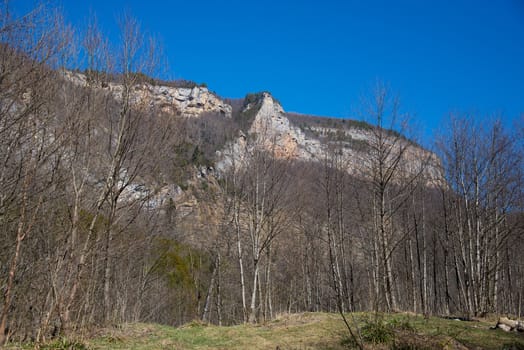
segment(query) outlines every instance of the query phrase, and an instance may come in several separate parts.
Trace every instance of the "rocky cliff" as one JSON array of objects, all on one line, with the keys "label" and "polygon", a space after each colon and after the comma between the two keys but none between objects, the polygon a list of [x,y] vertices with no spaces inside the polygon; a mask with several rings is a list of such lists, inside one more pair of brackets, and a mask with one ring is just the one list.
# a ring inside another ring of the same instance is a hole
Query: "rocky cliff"
[{"label": "rocky cliff", "polygon": [[[228,148],[221,153],[221,158],[218,164],[218,170],[225,170],[234,160],[241,162],[244,154],[254,147],[262,147],[280,159],[297,160],[318,162],[323,160],[336,149],[340,154],[346,171],[356,176],[367,176],[372,165],[370,154],[377,135],[377,129],[371,125],[361,122],[330,119],[336,126],[314,125],[311,121],[312,117],[286,114],[281,105],[267,92],[258,95],[257,99],[245,106],[243,112],[251,110],[257,111],[248,131],[248,135],[241,134]],[[396,148],[393,153],[402,152],[403,166],[404,171],[414,174],[424,168],[423,172],[429,179],[430,184],[440,178],[439,161],[435,155],[412,142],[393,132],[384,131],[386,137],[385,144]]]},{"label": "rocky cliff", "polygon": [[[284,160],[296,160],[318,162],[324,160],[335,148],[341,154],[346,171],[356,176],[365,176],[371,167],[370,153],[377,129],[367,123],[339,119],[312,117],[286,113],[278,101],[268,92],[255,94],[249,99],[245,99],[240,114],[250,116],[247,129],[238,132],[238,137],[221,149],[217,149],[217,155],[215,161],[216,169],[220,172],[227,170],[235,161],[242,162],[245,154],[255,147],[261,147],[269,151],[277,158]],[[174,87],[141,83],[132,88],[132,99],[134,103],[152,106],[174,116],[197,118],[207,113],[212,113],[219,117],[232,118],[233,107],[204,87]],[[413,174],[426,165],[425,174],[434,180],[440,178],[439,162],[436,156],[399,135],[390,134],[390,143],[396,142],[395,147],[404,149],[403,168]],[[80,86],[88,86],[87,78],[84,74],[66,71],[64,77]],[[123,86],[115,82],[109,82],[97,88],[109,90],[117,99],[121,98]],[[165,188],[161,192],[171,193],[173,198],[180,197],[180,191],[176,189],[165,192]],[[166,199],[154,199],[158,204]]]},{"label": "rocky cliff", "polygon": [[[205,87],[198,86],[188,87],[175,87],[155,85],[148,83],[141,83],[134,86],[132,92],[132,99],[134,103],[150,105],[155,106],[165,112],[188,117],[197,117],[205,113],[219,113],[229,118],[231,117],[232,108],[221,99],[211,92]],[[63,74],[66,79],[80,86],[88,86],[88,81],[86,75],[78,72],[65,71]],[[98,88],[107,90],[113,93],[116,99],[121,98],[123,89],[122,84],[110,81],[98,86]]]},{"label": "rocky cliff", "polygon": [[[256,134],[264,144],[265,148],[273,151],[275,156],[282,159],[294,159],[299,158],[303,160],[312,160],[317,158],[322,152],[322,146],[318,139],[308,138],[302,130],[291,123],[287,117],[281,105],[268,93],[262,93],[260,100],[255,103],[259,108],[254,120],[249,130],[249,134]],[[256,108],[256,106],[248,105],[245,109]]]}]

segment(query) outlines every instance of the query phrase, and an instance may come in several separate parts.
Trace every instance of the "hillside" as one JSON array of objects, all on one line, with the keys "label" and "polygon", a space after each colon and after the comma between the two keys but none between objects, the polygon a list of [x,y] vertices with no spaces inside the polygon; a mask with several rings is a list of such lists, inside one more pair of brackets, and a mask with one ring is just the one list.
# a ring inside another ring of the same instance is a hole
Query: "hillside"
[{"label": "hillside", "polygon": [[[178,87],[174,84],[158,82],[151,79],[135,84],[131,93],[131,102],[135,105],[146,105],[153,109],[174,116],[197,119],[203,116],[216,119],[231,119],[234,126],[232,134],[236,131],[246,134],[257,134],[270,140],[272,144],[266,147],[273,147],[277,158],[295,159],[307,161],[321,161],[325,156],[330,144],[339,143],[352,166],[348,171],[354,174],[358,173],[357,169],[368,151],[369,141],[377,127],[362,121],[286,113],[278,101],[268,92],[250,94],[238,101],[229,100],[234,107],[210,92],[204,87]],[[435,157],[407,139],[403,139],[410,154],[404,157],[412,162],[429,157],[436,161]],[[117,99],[121,99],[123,85],[115,78],[94,88],[108,91]],[[85,74],[66,71],[63,77],[78,86],[87,87],[89,80]],[[392,139],[403,136],[394,131],[384,130],[385,134]],[[214,152],[225,152],[218,144]],[[199,128],[207,129],[206,124],[202,123]]]},{"label": "hillside", "polygon": [[[250,142],[263,144],[263,148],[277,159],[321,163],[337,148],[343,153],[345,171],[354,176],[367,177],[370,167],[368,155],[374,138],[378,132],[383,132],[388,144],[396,143],[403,154],[401,166],[409,172],[424,171],[428,183],[434,185],[441,182],[440,165],[437,157],[416,144],[411,142],[396,132],[389,130],[378,131],[379,127],[361,121],[294,114],[285,112],[279,102],[268,92],[249,94],[243,99],[237,101],[221,99],[206,88],[197,86],[187,87],[140,77],[139,81],[132,87],[130,99],[132,105],[138,108],[146,107],[157,113],[162,113],[188,131],[184,136],[185,147],[189,147],[190,151],[188,162],[193,162],[195,149],[202,153],[203,161],[195,166],[205,165],[209,169],[218,171],[212,175],[222,178],[235,157],[239,165],[246,151],[246,136],[253,138]],[[138,176],[139,183],[131,183],[124,192],[125,197],[146,198],[148,193],[158,193],[149,201],[152,206],[170,201],[187,206],[188,201],[196,202],[193,194],[189,192],[182,196],[181,186],[186,189],[187,185],[184,181],[159,187]],[[121,100],[124,87],[116,78],[92,86],[87,75],[79,72],[64,71],[63,78],[79,87],[98,90],[111,94],[117,101]],[[194,170],[186,169],[194,174],[181,175],[185,180],[196,175]],[[193,203],[189,211],[198,210]],[[207,172],[205,167],[195,172]]]},{"label": "hillside", "polygon": [[[174,117],[191,118],[195,120],[200,133],[206,133],[210,127],[204,122],[200,124],[196,120],[203,116],[207,119],[230,120],[233,127],[229,137],[239,137],[234,133],[242,133],[236,143],[241,142],[245,135],[257,135],[259,142],[265,143],[265,148],[272,151],[276,158],[321,162],[335,145],[343,151],[348,173],[359,176],[368,169],[366,164],[372,140],[378,132],[383,132],[390,145],[398,141],[398,147],[403,149],[403,167],[413,169],[427,167],[426,172],[435,181],[439,181],[439,162],[436,156],[392,130],[379,130],[380,126],[374,126],[362,121],[286,113],[278,101],[268,92],[249,94],[242,100],[236,102],[235,108],[212,93],[206,88],[195,86],[191,88],[162,85],[157,83],[141,82],[132,87],[131,102],[135,105],[145,105]],[[109,91],[116,99],[120,99],[124,86],[117,82],[110,81],[97,88]],[[86,87],[89,79],[82,73],[65,72],[64,77],[79,86]],[[213,153],[224,154],[231,150],[239,152],[239,144],[231,146],[221,143],[213,145],[217,148],[208,151],[213,158]],[[219,163],[217,168],[222,169],[224,162],[230,162],[227,155],[224,159],[213,159]],[[210,130],[216,132],[220,130]]]}]

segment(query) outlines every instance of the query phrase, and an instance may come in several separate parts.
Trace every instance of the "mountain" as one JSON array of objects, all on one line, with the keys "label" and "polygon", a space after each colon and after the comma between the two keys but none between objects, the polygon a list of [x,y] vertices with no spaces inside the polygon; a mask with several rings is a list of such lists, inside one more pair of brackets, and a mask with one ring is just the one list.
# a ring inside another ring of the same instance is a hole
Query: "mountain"
[{"label": "mountain", "polygon": [[[134,104],[149,106],[177,118],[191,118],[197,120],[203,116],[211,117],[220,120],[227,119],[232,120],[238,130],[238,135],[234,140],[215,150],[214,167],[221,172],[226,171],[233,157],[239,157],[247,137],[256,135],[263,147],[278,159],[321,163],[335,147],[341,150],[346,163],[346,169],[351,175],[364,176],[371,166],[369,160],[372,144],[378,128],[365,122],[353,120],[310,116],[293,113],[286,113],[279,102],[268,92],[248,94],[234,110],[232,104],[212,93],[206,87],[194,86],[170,86],[147,82],[143,82],[133,87],[132,100]],[[438,183],[441,176],[439,161],[433,153],[393,131],[385,130],[386,142],[402,150],[406,171],[416,172],[423,168],[429,183]],[[64,77],[78,86],[88,86],[87,75],[78,72],[64,71]],[[117,100],[122,97],[123,84],[110,81],[97,88],[111,92]]]},{"label": "mountain", "polygon": [[[376,145],[378,133],[383,133],[385,146],[396,148],[396,153],[402,153],[402,161],[407,172],[414,173],[418,171],[423,171],[428,183],[434,185],[441,182],[440,164],[436,155],[397,133],[389,130],[382,130],[365,122],[346,119],[340,119],[302,115],[294,113],[286,113],[279,102],[269,92],[264,92],[255,95],[254,99],[243,106],[242,113],[247,114],[255,114],[247,131],[247,135],[256,135],[264,148],[272,153],[276,158],[288,160],[297,160],[309,162],[322,162],[334,149],[338,149],[341,153],[345,163],[345,169],[352,175],[365,177],[372,166],[370,162],[370,153]],[[242,134],[236,141],[233,147],[227,152],[218,164],[218,169],[225,169],[231,162],[231,158],[238,154],[245,143],[246,135]]]}]

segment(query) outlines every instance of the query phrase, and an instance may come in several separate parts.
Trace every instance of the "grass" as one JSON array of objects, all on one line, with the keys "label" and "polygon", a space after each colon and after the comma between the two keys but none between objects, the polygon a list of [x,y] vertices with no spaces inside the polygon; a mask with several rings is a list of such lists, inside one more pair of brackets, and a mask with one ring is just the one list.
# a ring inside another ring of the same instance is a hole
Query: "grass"
[{"label": "grass", "polygon": [[[74,344],[66,349],[87,349],[95,350],[118,349],[135,349],[139,350],[162,349],[198,350],[211,349],[273,349],[288,350],[331,349],[335,350],[351,348],[352,342],[348,341],[347,332],[339,316],[335,314],[319,313],[302,313],[304,314],[282,315],[273,321],[260,325],[242,325],[221,327],[194,322],[178,328],[149,324],[125,324],[113,329],[104,329],[82,342],[64,341],[46,344],[45,349],[65,349],[60,344]],[[491,321],[465,322],[433,317],[427,318],[410,314],[389,314],[376,316],[366,313],[354,314],[363,336],[371,335],[365,345],[367,349],[488,349],[524,349],[524,335],[488,329],[496,323]],[[11,345],[7,349],[18,349],[27,347]]]},{"label": "grass", "polygon": [[494,330],[488,329],[496,324],[496,320],[488,321],[484,320],[469,322],[465,322],[433,317],[426,319],[418,317],[412,319],[411,323],[416,330],[430,338],[437,339],[451,343],[460,342],[465,348],[472,349],[502,349],[506,348],[510,349],[512,345],[519,346],[515,349],[524,349],[524,335],[522,334],[505,332],[499,329]]}]

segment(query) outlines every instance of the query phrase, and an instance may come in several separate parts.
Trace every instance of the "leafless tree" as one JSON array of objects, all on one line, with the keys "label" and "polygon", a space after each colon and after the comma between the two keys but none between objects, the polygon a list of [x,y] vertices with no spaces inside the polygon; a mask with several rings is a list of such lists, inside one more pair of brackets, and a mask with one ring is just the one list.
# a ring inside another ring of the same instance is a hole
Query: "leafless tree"
[{"label": "leafless tree", "polygon": [[451,188],[447,193],[449,206],[452,210],[449,225],[453,240],[458,243],[455,250],[455,270],[458,280],[458,286],[465,313],[474,314],[499,310],[500,282],[504,273],[502,255],[504,247],[514,239],[519,229],[510,219],[512,211],[517,205],[516,201],[521,179],[522,156],[516,148],[517,142],[504,128],[500,121],[486,122],[483,126],[477,125],[471,117],[451,116],[449,135],[440,141],[440,147],[447,180]]},{"label": "leafless tree", "polygon": [[359,159],[363,167],[360,175],[369,182],[367,200],[367,207],[372,214],[371,236],[373,244],[372,250],[373,274],[376,308],[378,308],[382,299],[386,310],[397,310],[399,305],[396,290],[394,271],[394,253],[408,235],[399,227],[398,216],[399,212],[413,192],[414,185],[423,173],[429,161],[429,154],[413,154],[414,146],[405,137],[407,130],[408,116],[401,113],[398,98],[394,97],[387,88],[379,84],[374,92],[373,97],[364,103],[364,112],[366,117],[373,122],[373,126],[369,132],[367,154],[364,159]]},{"label": "leafless tree", "polygon": [[0,21],[0,98],[0,154],[2,165],[0,172],[0,185],[2,189],[0,197],[0,221],[5,242],[15,243],[3,247],[10,255],[6,282],[3,295],[2,310],[0,314],[0,346],[6,341],[9,314],[15,297],[15,280],[22,254],[23,243],[32,233],[43,203],[48,197],[44,179],[49,176],[52,180],[54,154],[59,144],[63,141],[61,128],[55,123],[55,118],[50,112],[49,105],[56,87],[52,82],[56,73],[52,70],[56,65],[67,43],[68,37],[61,18],[55,14],[51,15],[41,7],[21,18],[12,17],[9,11],[9,2],[3,1],[0,5],[2,9]]}]

